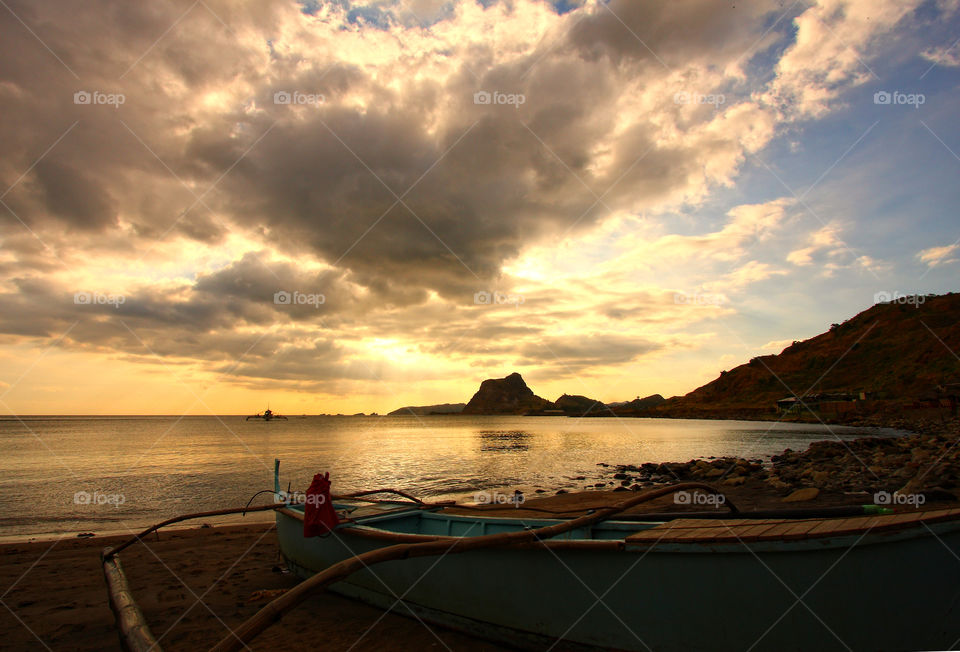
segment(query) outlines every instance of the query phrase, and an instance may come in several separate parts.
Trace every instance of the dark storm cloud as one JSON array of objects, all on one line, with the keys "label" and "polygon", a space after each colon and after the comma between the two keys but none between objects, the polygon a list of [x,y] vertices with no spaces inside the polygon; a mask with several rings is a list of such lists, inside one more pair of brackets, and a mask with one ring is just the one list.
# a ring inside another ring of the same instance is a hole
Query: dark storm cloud
[{"label": "dark storm cloud", "polygon": [[[435,82],[402,77],[396,90],[329,50],[308,61],[291,54],[275,55],[267,66],[263,45],[237,38],[254,18],[265,37],[278,20],[267,11],[210,4],[226,24],[199,8],[153,48],[152,43],[178,16],[175,9],[116,7],[102,2],[65,25],[68,9],[59,18],[49,4],[44,12],[14,3],[13,10],[52,28],[43,37],[83,78],[78,82],[6,15],[6,30],[17,36],[7,43],[45,74],[27,78],[18,66],[9,77],[15,88],[37,99],[41,110],[24,101],[13,124],[35,124],[36,139],[15,157],[23,167],[58,134],[56,128],[79,119],[77,130],[57,146],[52,162],[37,170],[36,211],[83,229],[104,229],[112,224],[115,200],[147,239],[181,234],[207,242],[222,233],[202,212],[208,204],[223,211],[225,220],[272,227],[272,245],[289,249],[293,239],[312,254],[354,270],[363,282],[401,278],[445,292],[459,291],[473,274],[488,279],[522,244],[571,223],[586,211],[577,228],[588,228],[607,212],[590,205],[651,143],[650,126],[641,121],[617,153],[622,160],[607,176],[590,173],[591,147],[611,130],[610,108],[622,81],[616,69],[554,60],[540,51],[487,68],[481,51],[442,87]],[[650,48],[678,49],[681,36],[692,37],[688,49],[711,52],[714,46],[745,43],[759,10],[706,10],[684,3],[624,3],[613,8],[628,27],[651,33]],[[697,165],[696,153],[668,148],[654,150],[605,201],[615,205],[625,194],[635,198],[638,185],[651,196],[685,183],[687,166]],[[601,43],[618,52],[646,51],[612,13],[596,7],[590,17],[572,24],[567,46],[579,50]],[[181,105],[240,76],[248,79],[259,112],[247,114],[240,106],[208,114]],[[126,103],[119,108],[71,105],[74,90],[88,86],[106,92],[125,92]],[[272,94],[281,89],[325,94],[328,104],[312,111],[272,104]],[[474,105],[472,93],[482,89],[527,93],[524,107]],[[218,189],[197,205],[146,146],[200,194],[229,169]],[[430,122],[442,97],[454,103],[433,134]],[[339,101],[355,91],[370,98],[363,113]],[[176,202],[164,201],[157,186],[175,191]],[[389,207],[430,169],[400,205]],[[168,88],[177,84],[188,90],[172,94]],[[485,70],[477,80],[466,69]],[[152,179],[134,179],[134,172],[152,175]],[[269,129],[262,142],[247,151]]]},{"label": "dark storm cloud", "polygon": [[45,204],[50,212],[64,217],[67,222],[80,227],[95,230],[102,230],[116,225],[116,208],[112,199],[105,187],[96,185],[90,176],[81,170],[59,163],[54,160],[46,159],[38,162],[34,169],[35,177]]},{"label": "dark storm cloud", "polygon": [[[274,107],[253,132],[260,133],[271,120],[279,121],[267,141],[252,152],[223,185],[229,189],[231,215],[252,225],[268,219],[275,247],[297,238],[314,254],[353,270],[361,284],[404,283],[433,289],[449,297],[464,291],[478,279],[488,279],[525,244],[565,228],[589,229],[613,209],[641,200],[652,202],[687,184],[712,153],[710,142],[686,148],[656,143],[656,129],[642,116],[623,134],[615,151],[615,163],[605,174],[592,171],[595,143],[609,137],[615,116],[612,111],[625,74],[606,65],[575,65],[576,61],[543,57],[547,52],[536,50],[527,56],[490,67],[477,80],[466,69],[482,69],[486,53],[480,52],[441,88],[430,82],[401,78],[399,91],[382,87],[360,70],[337,67],[318,80],[318,73],[330,64],[325,61],[286,81],[287,88],[324,92],[331,104],[314,111],[296,111],[297,121],[288,119],[292,107]],[[734,12],[687,3],[655,3],[656,9],[637,10],[636,3],[623,3],[621,20],[644,32],[656,25],[649,47],[675,51],[679,59],[683,37],[694,37],[688,48],[713,57],[716,65],[747,52],[759,20],[771,6]],[[625,52],[640,44],[617,17],[597,7],[593,16],[574,24],[567,46],[579,52],[591,39]],[[473,104],[473,94],[478,90],[526,93],[526,102],[519,108]],[[238,154],[239,144],[221,131],[219,147],[214,133],[203,151],[219,166]],[[336,102],[354,91],[372,94],[362,113]],[[434,125],[435,102],[444,95],[455,107]],[[596,199],[612,186],[602,205]]]},{"label": "dark storm cloud", "polygon": [[[288,263],[263,263],[251,254],[213,274],[203,275],[191,286],[156,287],[148,286],[124,292],[101,286],[63,287],[39,278],[13,278],[11,291],[0,292],[0,332],[12,335],[51,338],[64,336],[63,345],[80,349],[103,350],[115,349],[139,355],[158,355],[210,360],[237,360],[257,340],[258,346],[251,356],[272,355],[290,339],[331,337],[323,321],[337,313],[354,314],[363,309],[337,271],[306,272]],[[321,301],[313,304],[276,301],[278,292],[323,296]],[[309,332],[288,325],[294,322],[311,325]],[[262,329],[263,336],[250,334],[249,329]],[[235,331],[241,327],[249,330],[244,335]],[[283,326],[270,333],[274,325]]]},{"label": "dark storm cloud", "polygon": [[[282,379],[307,378],[341,364],[346,378],[369,377],[363,367],[343,365],[344,350],[328,344],[333,330],[349,336],[406,333],[425,350],[448,352],[422,338],[464,335],[459,350],[546,359],[554,357],[532,343],[562,311],[534,317],[535,296],[510,327],[478,321],[468,298],[497,279],[504,263],[547,236],[588,230],[614,211],[643,206],[703,185],[702,172],[711,156],[740,151],[736,139],[666,143],[655,114],[617,105],[626,85],[659,82],[666,71],[651,49],[670,67],[708,58],[718,68],[746,51],[779,6],[771,2],[732,9],[727,4],[619,2],[566,13],[552,35],[528,52],[505,58],[491,43],[463,49],[452,72],[432,74],[452,53],[404,47],[396,60],[379,66],[358,62],[362,47],[388,47],[410,20],[403,12],[392,27],[384,12],[364,18],[377,24],[377,33],[364,36],[346,9],[331,18],[329,5],[310,8],[326,22],[305,24],[295,5],[220,2],[177,4],[22,2],[0,13],[0,97],[5,111],[0,126],[0,190],[14,186],[3,200],[31,230],[0,205],[0,238],[17,263],[0,262],[7,284],[0,293],[0,332],[19,336],[56,337],[79,320],[64,344],[142,355],[145,348],[159,355],[224,361],[244,354],[252,339],[233,330],[287,328],[262,340],[244,373]],[[57,257],[66,271],[84,255],[151,260],[180,240],[221,245],[233,230],[258,236],[265,248],[332,267],[318,273],[250,254],[183,285],[157,283],[134,288],[119,307],[73,304],[72,293],[109,288],[73,288],[28,276]],[[574,366],[616,364],[655,349],[644,340],[599,337],[572,350],[554,341],[561,363]],[[272,297],[277,292],[323,293],[324,305],[276,305]],[[475,104],[477,91],[525,94],[522,106]],[[323,94],[325,102],[312,106],[274,104],[275,92]],[[123,104],[75,104],[79,92],[123,94]],[[309,327],[317,346],[293,345],[290,323]],[[355,53],[339,49],[346,31],[364,40]],[[669,91],[656,110],[676,113]],[[448,320],[446,332],[430,331],[430,320]],[[435,294],[448,303],[444,308],[429,304]],[[342,31],[326,29],[340,19]],[[602,158],[597,143],[609,145]]]}]

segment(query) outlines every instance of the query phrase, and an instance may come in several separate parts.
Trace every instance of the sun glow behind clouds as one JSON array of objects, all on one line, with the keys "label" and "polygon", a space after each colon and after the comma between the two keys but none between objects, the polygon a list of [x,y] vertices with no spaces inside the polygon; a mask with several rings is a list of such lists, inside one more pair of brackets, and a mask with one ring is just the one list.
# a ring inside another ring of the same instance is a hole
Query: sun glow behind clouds
[{"label": "sun glow behind clouds", "polygon": [[[85,15],[53,1],[28,14],[26,23],[46,26],[43,39],[81,74],[85,88],[123,92],[130,99],[120,108],[70,104],[76,81],[6,13],[11,78],[0,89],[10,116],[1,126],[3,179],[19,179],[3,201],[25,221],[0,223],[0,351],[12,354],[12,369],[30,369],[27,343],[72,367],[40,366],[41,381],[12,388],[9,399],[26,412],[82,376],[73,369],[99,369],[104,388],[144,387],[173,413],[191,398],[162,385],[170,366],[209,391],[220,411],[234,411],[259,388],[305,412],[387,410],[403,405],[464,400],[483,378],[521,370],[545,396],[572,390],[605,400],[690,390],[734,350],[747,358],[786,336],[796,318],[785,309],[832,277],[853,283],[894,268],[890,251],[872,242],[867,217],[837,212],[820,196],[833,179],[858,166],[863,124],[790,149],[803,163],[775,158],[812,128],[844,113],[885,69],[874,61],[932,61],[951,69],[950,39],[903,50],[925,27],[914,0],[823,0],[786,8],[778,2],[729,5],[661,2],[592,2],[562,13],[547,2],[362,2],[295,5],[209,1],[182,16],[169,7],[133,8],[122,29],[111,0],[98,0]],[[938,274],[956,262],[955,234],[945,243],[932,236],[901,256],[899,264]],[[121,307],[74,304],[77,291],[126,296]],[[477,103],[477,91],[524,95],[518,106]],[[841,318],[817,303],[803,311],[806,319],[827,324]],[[276,92],[323,95],[322,103],[277,103]],[[277,303],[277,292],[323,295],[323,303]],[[896,120],[893,107],[857,106],[858,112],[885,110],[866,122]],[[66,402],[101,410],[88,389]],[[929,129],[942,132],[934,114],[920,113]],[[65,38],[83,32],[99,49]],[[952,6],[938,5],[944,24],[954,18]]]}]

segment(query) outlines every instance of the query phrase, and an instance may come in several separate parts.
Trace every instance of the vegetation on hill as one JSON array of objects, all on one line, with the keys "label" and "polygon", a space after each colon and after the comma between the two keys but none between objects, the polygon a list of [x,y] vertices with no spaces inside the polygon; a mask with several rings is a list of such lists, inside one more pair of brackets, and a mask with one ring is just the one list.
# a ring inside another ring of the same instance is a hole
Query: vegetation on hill
[{"label": "vegetation on hill", "polygon": [[717,379],[681,397],[675,397],[649,412],[651,416],[725,416],[774,411],[777,400],[794,395],[802,397],[826,393],[866,394],[867,399],[876,399],[888,405],[904,405],[957,391],[960,373],[960,294],[950,293],[945,295],[912,297],[910,302],[879,303],[840,324],[833,324],[822,334],[807,340],[795,342],[777,355],[759,356],[729,371],[723,371]]}]

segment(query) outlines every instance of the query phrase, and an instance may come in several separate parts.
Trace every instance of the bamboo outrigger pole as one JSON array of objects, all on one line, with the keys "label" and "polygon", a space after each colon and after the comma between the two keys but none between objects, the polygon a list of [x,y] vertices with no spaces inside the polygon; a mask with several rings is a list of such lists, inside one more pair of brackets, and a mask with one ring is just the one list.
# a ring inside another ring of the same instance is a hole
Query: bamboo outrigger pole
[{"label": "bamboo outrigger pole", "polygon": [[117,546],[104,548],[101,554],[101,560],[108,591],[110,606],[114,613],[122,648],[130,652],[162,652],[162,648],[152,633],[146,620],[133,597],[120,562],[119,552],[165,526],[190,519],[249,512],[274,510],[286,505],[280,504],[255,507],[235,508],[188,514],[163,521],[148,528]]},{"label": "bamboo outrigger pole", "polygon": [[[111,608],[114,613],[122,648],[131,652],[162,652],[161,646],[153,635],[145,618],[133,597],[124,572],[120,563],[119,552],[136,543],[143,541],[145,537],[169,525],[193,519],[252,512],[269,511],[288,506],[283,502],[274,504],[254,507],[241,507],[193,513],[171,518],[151,526],[116,546],[104,548],[100,555]],[[411,500],[420,508],[441,507],[447,503],[427,504],[415,497],[398,490],[387,488],[360,492],[339,496],[333,496],[334,499],[345,498],[382,502],[374,499],[366,499],[361,497],[381,493],[392,493]],[[274,494],[279,495],[279,489],[275,488]]]},{"label": "bamboo outrigger pole", "polygon": [[132,596],[126,578],[120,565],[119,557],[113,556],[103,560],[103,570],[108,589],[110,606],[115,616],[122,646],[130,652],[146,652],[151,651],[161,652],[161,648],[151,632],[143,615]]},{"label": "bamboo outrigger pole", "polygon": [[588,526],[607,519],[634,506],[677,491],[698,489],[717,494],[718,490],[706,484],[691,482],[646,491],[616,505],[597,508],[594,513],[561,523],[531,530],[458,538],[451,542],[449,538],[414,544],[397,544],[363,553],[337,563],[307,579],[266,605],[258,612],[217,644],[210,652],[234,652],[243,648],[258,635],[311,595],[359,570],[387,561],[425,556],[456,554],[483,548],[512,546],[520,544],[541,543],[546,544],[545,540],[576,528]]}]

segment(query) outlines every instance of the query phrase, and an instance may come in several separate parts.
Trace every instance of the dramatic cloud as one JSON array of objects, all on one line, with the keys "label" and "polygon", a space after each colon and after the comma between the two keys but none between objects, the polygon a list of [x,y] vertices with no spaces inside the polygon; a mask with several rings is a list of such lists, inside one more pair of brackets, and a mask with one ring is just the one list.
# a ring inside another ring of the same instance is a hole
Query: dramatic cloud
[{"label": "dramatic cloud", "polygon": [[[363,2],[134,4],[95,0],[79,11],[72,3],[12,1],[1,15],[0,100],[3,104],[0,214],[0,332],[6,344],[54,342],[62,349],[142,364],[182,364],[251,387],[266,379],[286,387],[335,392],[382,380],[453,378],[466,368],[601,373],[698,342],[698,324],[733,312],[731,305],[680,305],[676,292],[711,292],[725,299],[788,273],[784,264],[870,267],[877,261],[860,252],[851,260],[837,221],[798,224],[806,202],[779,189],[732,199],[743,172],[782,137],[797,139],[798,124],[821,118],[842,107],[848,93],[875,79],[872,62],[888,36],[917,12],[918,0],[717,3],[615,1],[552,4],[542,0]],[[930,43],[921,56],[946,67],[957,64],[951,43]],[[949,246],[921,251],[919,261],[932,266],[949,259]],[[952,3],[939,3],[936,10],[952,16]],[[775,261],[763,249],[783,251]]]},{"label": "dramatic cloud", "polygon": [[859,85],[878,78],[867,62],[869,48],[878,46],[877,40],[895,26],[903,18],[922,4],[920,0],[878,0],[871,2],[855,2],[851,0],[822,0],[815,3],[795,19],[796,37],[775,65],[776,77],[771,84],[765,99],[779,107],[785,117],[798,119],[822,117],[840,95],[852,85]]}]

